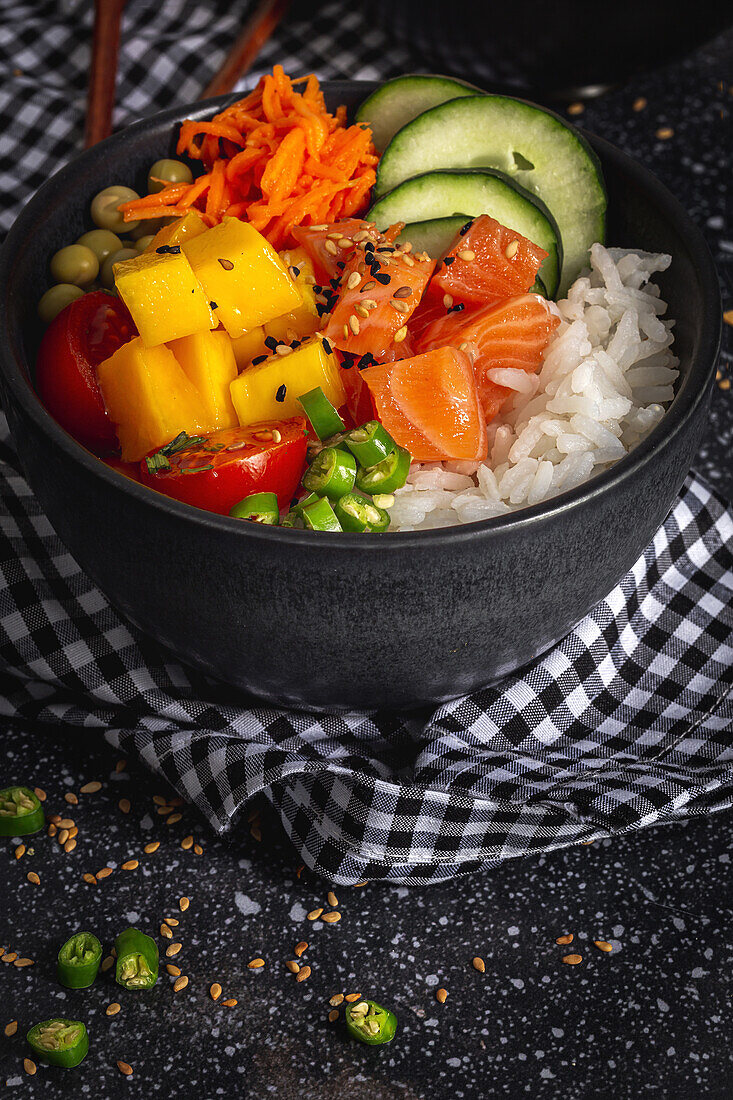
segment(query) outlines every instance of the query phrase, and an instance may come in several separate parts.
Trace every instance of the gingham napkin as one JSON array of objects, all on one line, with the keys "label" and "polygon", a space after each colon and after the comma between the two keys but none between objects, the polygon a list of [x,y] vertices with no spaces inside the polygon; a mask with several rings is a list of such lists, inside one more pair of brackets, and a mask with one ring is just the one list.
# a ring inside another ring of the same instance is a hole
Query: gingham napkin
[{"label": "gingham napkin", "polygon": [[[169,780],[218,831],[224,831],[255,794],[268,796],[303,861],[336,883],[379,877],[406,883],[435,882],[519,856],[728,807],[733,803],[733,512],[693,474],[651,545],[617,587],[551,652],[503,684],[441,707],[420,719],[382,713],[317,716],[232,701],[232,691],[174,662],[157,645],[125,624],[65,550],[26,485],[6,434],[0,434],[0,712],[9,731],[16,725],[92,728]],[[0,214],[0,226],[7,229],[24,198],[80,146],[91,7],[83,0],[0,0],[0,56],[13,77],[0,84],[0,179],[11,204]],[[241,25],[242,13],[228,2],[199,4],[182,0],[130,0],[126,8],[117,122],[197,96]],[[314,68],[320,76],[372,78],[419,66],[368,24],[359,6],[330,2],[300,18],[296,8],[262,55],[256,76],[280,59],[293,74]]]}]

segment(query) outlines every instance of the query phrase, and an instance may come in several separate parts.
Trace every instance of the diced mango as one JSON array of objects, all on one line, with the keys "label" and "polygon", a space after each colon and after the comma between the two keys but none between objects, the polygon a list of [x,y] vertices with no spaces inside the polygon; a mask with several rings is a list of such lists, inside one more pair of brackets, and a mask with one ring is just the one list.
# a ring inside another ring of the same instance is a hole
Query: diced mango
[{"label": "diced mango", "polygon": [[120,348],[97,368],[97,376],[104,401],[120,441],[122,461],[137,461],[168,442],[184,430],[191,434],[210,429],[201,414],[201,399],[197,390],[185,374],[171,351],[166,346],[145,347],[141,338],[137,337]]},{"label": "diced mango", "polygon": [[319,337],[314,337],[289,354],[283,356],[275,354],[262,363],[245,368],[231,385],[230,390],[240,425],[244,426],[261,421],[286,418],[303,414],[297,398],[319,385],[327,397],[336,408],[344,406],[346,399],[338,363],[330,347]]},{"label": "diced mango", "polygon": [[237,426],[238,420],[230,395],[230,385],[237,376],[237,366],[232,348],[232,342],[226,332],[222,329],[194,334],[172,342],[168,345],[189,381],[194,385],[200,396],[202,416],[210,430]]},{"label": "diced mango", "polygon": [[258,326],[302,305],[302,296],[277,253],[263,236],[248,223],[229,217],[199,236],[183,244],[182,248],[216,313],[231,337],[236,338]]},{"label": "diced mango", "polygon": [[148,253],[155,252],[157,248],[164,246],[181,245],[184,241],[189,240],[206,232],[208,226],[199,215],[193,212],[189,212],[160,228],[144,252]]},{"label": "diced mango", "polygon": [[202,331],[208,331],[217,325],[207,298],[186,257],[182,252],[161,254],[156,252],[142,254],[114,265],[115,285],[120,296],[128,307],[144,344],[149,347],[158,345]]},{"label": "diced mango", "polygon": [[311,335],[322,327],[323,322],[318,312],[313,286],[315,279],[310,259],[302,248],[297,248],[279,254],[284,263],[294,272],[295,283],[303,298],[303,303],[298,308],[248,332],[233,341],[234,352],[240,371],[249,365],[253,359],[263,354],[270,354],[270,350],[265,343],[266,338],[271,337],[280,342],[289,342]]},{"label": "diced mango", "polygon": [[242,370],[249,366],[254,358],[263,355],[270,355],[271,351],[265,344],[266,335],[263,326],[259,326],[237,338],[232,340],[232,346],[238,369]]}]

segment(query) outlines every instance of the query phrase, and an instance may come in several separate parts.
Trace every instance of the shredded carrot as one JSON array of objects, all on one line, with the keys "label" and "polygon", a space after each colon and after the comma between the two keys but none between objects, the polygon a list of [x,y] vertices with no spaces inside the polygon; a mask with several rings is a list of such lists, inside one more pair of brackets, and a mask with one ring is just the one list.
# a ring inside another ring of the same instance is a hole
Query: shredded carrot
[{"label": "shredded carrot", "polygon": [[345,107],[329,114],[317,78],[313,74],[292,80],[279,64],[243,99],[231,105],[209,121],[184,120],[180,128],[177,153],[202,162],[203,173],[190,184],[168,184],[160,191],[120,206],[126,221],[182,214],[192,209],[208,224],[217,224],[225,215],[249,221],[279,249],[293,241],[289,234],[294,226],[326,223],[361,213],[375,179],[376,156],[369,129],[361,125],[347,126]]}]

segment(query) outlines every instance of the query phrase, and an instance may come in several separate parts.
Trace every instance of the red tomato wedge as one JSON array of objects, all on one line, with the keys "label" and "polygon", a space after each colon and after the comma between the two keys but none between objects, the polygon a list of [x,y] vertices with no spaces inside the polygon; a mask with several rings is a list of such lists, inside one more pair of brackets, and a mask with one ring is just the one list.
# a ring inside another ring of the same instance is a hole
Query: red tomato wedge
[{"label": "red tomato wedge", "polygon": [[409,450],[414,461],[432,461],[448,459],[483,460],[487,455],[487,439],[484,416],[470,359],[466,354],[454,348],[444,347],[409,359],[375,365],[362,371],[362,378],[369,388],[375,403],[379,419],[398,444]]},{"label": "red tomato wedge", "polygon": [[356,250],[343,272],[338,300],[330,316],[325,332],[327,339],[340,350],[359,356],[369,353],[379,361],[395,347],[401,356],[399,345],[405,339],[407,323],[419,303],[434,267],[432,259],[417,259],[388,244],[366,249],[363,242]]},{"label": "red tomato wedge", "polygon": [[220,514],[228,514],[235,504],[254,492],[274,492],[281,508],[287,507],[294,496],[304,469],[307,443],[305,417],[295,417],[276,423],[263,423],[245,427],[222,429],[194,439],[190,444],[168,456],[170,468],[151,472],[145,460],[140,462],[140,478],[144,484],[189,505]]},{"label": "red tomato wedge", "polygon": [[463,235],[459,234],[451,248],[437,268],[431,284],[431,299],[442,299],[442,295],[449,294],[455,302],[487,305],[499,302],[527,291],[533,286],[540,267],[548,253],[515,231],[507,228],[488,215],[483,214],[470,223]]},{"label": "red tomato wedge", "polygon": [[96,368],[138,333],[122,300],[102,291],[85,294],[68,305],[49,325],[40,344],[36,365],[36,389],[49,412],[68,433],[89,449],[101,454],[119,449],[116,433],[107,413],[97,381]]},{"label": "red tomato wedge", "polygon": [[456,347],[466,346],[466,350],[473,356],[473,367],[487,421],[493,418],[512,391],[493,382],[486,375],[493,368],[509,368],[520,369],[533,373],[538,370],[551,335],[559,323],[559,319],[545,299],[538,295],[525,294],[509,300],[500,305],[447,316],[430,324],[422,335],[420,346],[426,350],[450,344]]}]

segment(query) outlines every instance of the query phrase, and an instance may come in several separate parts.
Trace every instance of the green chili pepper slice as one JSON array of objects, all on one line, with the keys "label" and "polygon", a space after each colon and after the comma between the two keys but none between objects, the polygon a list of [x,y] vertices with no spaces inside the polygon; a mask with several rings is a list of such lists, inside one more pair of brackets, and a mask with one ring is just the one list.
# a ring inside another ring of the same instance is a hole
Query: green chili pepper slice
[{"label": "green chili pepper slice", "polygon": [[323,449],[314,459],[303,477],[303,485],[309,490],[325,496],[332,500],[336,500],[353,489],[357,471],[356,460],[350,452],[336,448],[327,447]]},{"label": "green chili pepper slice", "polygon": [[115,977],[118,984],[130,990],[147,989],[154,987],[158,977],[159,959],[158,947],[152,938],[130,926],[118,936],[114,944],[117,955]]},{"label": "green chili pepper slice", "polygon": [[371,494],[390,494],[404,485],[409,471],[411,460],[410,452],[398,446],[390,455],[369,469],[360,468],[357,473],[355,484],[358,490]]},{"label": "green chili pepper slice", "polygon": [[102,956],[101,942],[90,932],[79,932],[68,939],[57,953],[57,976],[60,983],[67,988],[74,989],[86,988],[92,985],[97,975]]},{"label": "green chili pepper slice", "polygon": [[40,802],[36,795],[29,788],[21,786],[14,786],[0,790],[0,836],[7,837],[26,835],[37,832],[43,828],[45,823],[44,813]]},{"label": "green chili pepper slice", "polygon": [[316,503],[312,504],[302,512],[302,516],[307,528],[316,531],[343,531],[329,500],[322,498]]},{"label": "green chili pepper slice", "polygon": [[365,469],[369,469],[380,462],[395,450],[396,444],[392,437],[378,420],[372,420],[348,433],[345,440],[347,445],[359,464]]},{"label": "green chili pepper slice", "polygon": [[318,439],[323,440],[344,430],[345,424],[335,408],[328,399],[321,387],[317,387],[297,397]]},{"label": "green chili pepper slice", "polygon": [[382,532],[388,528],[390,521],[389,514],[370,500],[355,493],[347,493],[335,503],[334,510],[343,530],[347,532]]},{"label": "green chili pepper slice", "polygon": [[280,525],[282,528],[299,529],[305,529],[305,523],[300,513],[290,511],[281,520]]},{"label": "green chili pepper slice", "polygon": [[54,1018],[36,1024],[27,1032],[26,1039],[37,1059],[49,1065],[64,1068],[73,1068],[81,1063],[89,1050],[89,1043],[87,1030],[83,1022],[59,1018]]},{"label": "green chili pepper slice", "polygon": [[394,1013],[371,1000],[362,1000],[348,1005],[345,1015],[347,1030],[352,1037],[364,1043],[371,1045],[379,1045],[391,1042],[395,1035],[397,1022]]},{"label": "green chili pepper slice", "polygon": [[302,511],[307,507],[317,502],[320,498],[317,493],[311,492],[290,507],[290,513],[302,514]]},{"label": "green chili pepper slice", "polygon": [[229,514],[232,517],[268,525],[279,525],[279,508],[276,494],[269,492],[262,492],[251,494],[233,506]]}]

